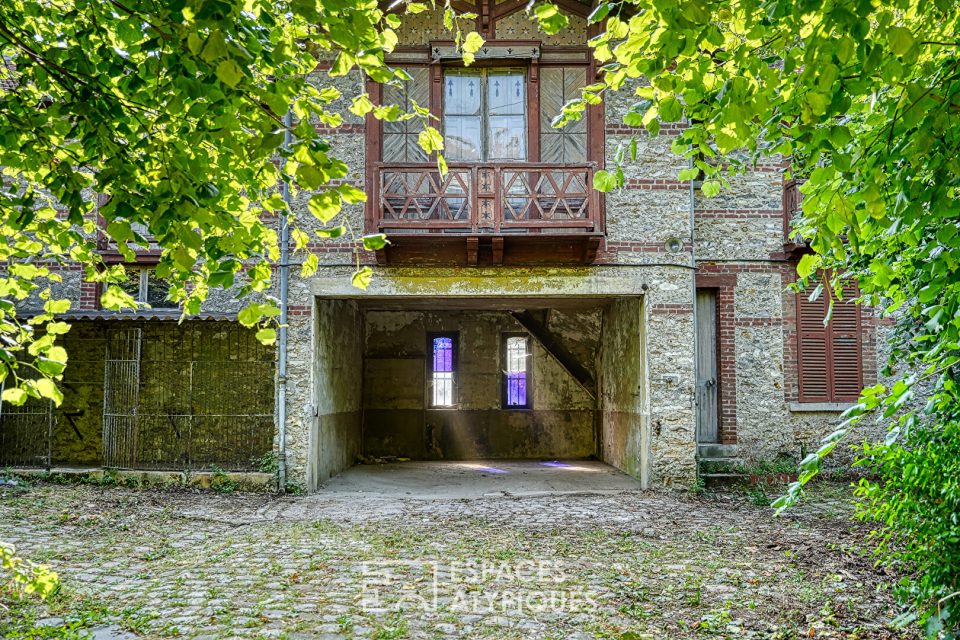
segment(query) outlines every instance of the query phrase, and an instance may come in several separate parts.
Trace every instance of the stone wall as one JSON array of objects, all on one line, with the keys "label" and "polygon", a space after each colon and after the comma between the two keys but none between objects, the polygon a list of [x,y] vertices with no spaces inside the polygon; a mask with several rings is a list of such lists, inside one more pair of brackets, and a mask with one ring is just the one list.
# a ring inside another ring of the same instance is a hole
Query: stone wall
[{"label": "stone wall", "polygon": [[[314,325],[316,347],[306,360],[312,365],[312,389],[305,390],[312,395],[313,415],[307,417],[311,435],[307,443],[309,454],[307,486],[313,491],[321,483],[354,463],[361,451],[361,442],[363,407],[362,396],[363,374],[363,321],[355,302],[347,300],[326,300],[316,305],[316,321]],[[299,449],[297,439],[288,441],[288,448],[294,451]],[[303,393],[298,391],[296,397],[302,397]],[[298,378],[301,387],[305,381]],[[295,429],[290,435],[299,435]]]}]

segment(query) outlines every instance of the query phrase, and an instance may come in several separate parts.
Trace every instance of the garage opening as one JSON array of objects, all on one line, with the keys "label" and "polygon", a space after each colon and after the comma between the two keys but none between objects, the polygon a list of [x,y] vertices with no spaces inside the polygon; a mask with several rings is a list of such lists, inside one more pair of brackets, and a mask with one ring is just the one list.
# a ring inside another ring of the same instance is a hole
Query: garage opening
[{"label": "garage opening", "polygon": [[645,462],[645,411],[642,303],[640,298],[480,299],[406,298],[347,300],[317,300],[316,417],[312,440],[311,488],[358,461],[404,459],[427,461],[600,459],[642,479]]}]

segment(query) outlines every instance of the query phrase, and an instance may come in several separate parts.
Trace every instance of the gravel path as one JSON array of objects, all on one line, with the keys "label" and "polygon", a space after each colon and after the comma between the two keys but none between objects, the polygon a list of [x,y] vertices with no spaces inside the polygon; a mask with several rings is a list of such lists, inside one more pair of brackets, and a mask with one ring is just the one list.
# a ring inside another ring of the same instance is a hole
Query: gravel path
[{"label": "gravel path", "polygon": [[781,519],[737,493],[690,496],[645,492],[610,494],[423,500],[320,494],[302,497],[174,492],[41,484],[25,490],[0,489],[0,538],[14,543],[23,556],[51,564],[64,580],[63,592],[47,607],[15,607],[0,635],[31,637],[30,626],[49,617],[81,629],[102,626],[149,638],[611,638],[619,640],[693,638],[902,638],[885,623],[896,614],[888,589],[895,577],[880,573],[863,554],[865,532],[850,520],[840,487],[823,487],[823,496]]}]

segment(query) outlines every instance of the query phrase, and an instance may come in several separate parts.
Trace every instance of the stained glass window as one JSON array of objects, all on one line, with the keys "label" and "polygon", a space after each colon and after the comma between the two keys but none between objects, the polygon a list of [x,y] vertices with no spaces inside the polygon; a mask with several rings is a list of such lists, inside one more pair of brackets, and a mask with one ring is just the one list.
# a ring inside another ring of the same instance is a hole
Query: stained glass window
[{"label": "stained glass window", "polygon": [[455,342],[454,336],[436,336],[431,339],[432,353],[431,382],[431,406],[438,407],[449,407],[455,404],[454,360]]},{"label": "stained glass window", "polygon": [[506,338],[505,353],[505,402],[507,407],[528,407],[528,376],[530,361],[529,339],[525,336],[510,336]]}]

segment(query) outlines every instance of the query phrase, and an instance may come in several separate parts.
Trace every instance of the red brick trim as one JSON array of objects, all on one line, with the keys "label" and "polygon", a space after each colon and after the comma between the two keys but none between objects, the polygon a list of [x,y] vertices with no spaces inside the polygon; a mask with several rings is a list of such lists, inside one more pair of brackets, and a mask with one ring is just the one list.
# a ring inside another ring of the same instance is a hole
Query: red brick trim
[{"label": "red brick trim", "polygon": [[80,286],[80,296],[78,306],[78,310],[97,310],[100,306],[100,283],[92,282],[82,282]]},{"label": "red brick trim", "polygon": [[680,315],[691,314],[693,310],[691,304],[665,303],[654,303],[650,305],[651,313],[666,314],[673,314]]},{"label": "red brick trim", "polygon": [[332,127],[320,124],[316,125],[315,128],[318,134],[323,135],[351,134],[364,134],[366,130],[365,124],[361,123],[344,123],[337,127]]},{"label": "red brick trim", "polygon": [[289,305],[287,309],[288,316],[295,317],[308,317],[312,315],[312,306],[302,305]]},{"label": "red brick trim", "polygon": [[717,318],[718,396],[719,404],[718,427],[720,442],[724,444],[737,444],[736,423],[736,408],[737,404],[736,385],[736,361],[734,303],[734,292],[737,282],[737,265],[708,265],[701,266],[696,276],[696,288],[701,289],[712,289],[716,290]]}]

